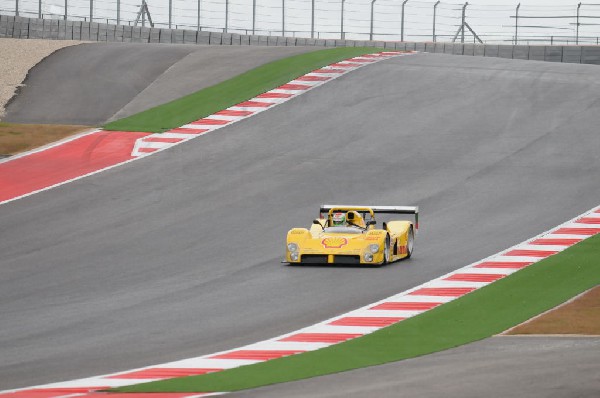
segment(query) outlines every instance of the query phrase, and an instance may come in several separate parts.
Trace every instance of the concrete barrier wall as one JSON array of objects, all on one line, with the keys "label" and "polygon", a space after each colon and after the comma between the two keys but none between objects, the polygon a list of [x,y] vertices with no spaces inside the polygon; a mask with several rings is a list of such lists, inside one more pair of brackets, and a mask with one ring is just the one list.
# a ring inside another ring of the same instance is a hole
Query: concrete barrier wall
[{"label": "concrete barrier wall", "polygon": [[469,44],[449,43],[342,40],[249,35],[188,30],[112,25],[79,21],[40,19],[0,15],[0,38],[48,39],[59,40],[80,40],[118,42],[163,43],[215,45],[303,46],[330,47],[380,47],[392,50],[412,50],[424,52],[458,55],[494,57],[553,62],[596,64],[600,65],[600,46],[546,46]]}]

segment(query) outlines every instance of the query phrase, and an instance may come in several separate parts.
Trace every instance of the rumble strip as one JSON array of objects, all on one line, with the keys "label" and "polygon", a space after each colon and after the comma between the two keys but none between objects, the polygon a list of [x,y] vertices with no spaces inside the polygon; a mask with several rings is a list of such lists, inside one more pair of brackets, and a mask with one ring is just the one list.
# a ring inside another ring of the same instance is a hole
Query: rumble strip
[{"label": "rumble strip", "polygon": [[73,398],[77,397],[92,398],[104,397],[119,398],[192,398],[223,394],[219,393],[126,393],[108,394],[93,391],[109,387],[117,387],[170,378],[204,374],[256,363],[318,349],[365,335],[417,315],[469,293],[561,251],[600,232],[600,210],[599,206],[559,226],[506,250],[411,289],[353,311],[278,337],[227,351],[101,376],[0,393],[0,398]]}]

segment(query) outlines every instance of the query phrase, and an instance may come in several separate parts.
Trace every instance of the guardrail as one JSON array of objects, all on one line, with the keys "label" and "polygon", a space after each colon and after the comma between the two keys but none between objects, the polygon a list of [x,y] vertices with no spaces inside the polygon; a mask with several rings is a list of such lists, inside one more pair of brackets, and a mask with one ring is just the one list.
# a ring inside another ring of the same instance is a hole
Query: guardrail
[{"label": "guardrail", "polygon": [[472,44],[465,44],[433,42],[364,41],[356,40],[316,39],[292,37],[249,35],[191,30],[171,29],[106,24],[93,22],[34,18],[0,15],[0,38],[46,39],[121,42],[192,44],[213,45],[245,45],[290,46],[353,47],[363,46],[370,47],[379,47],[394,50],[412,50],[424,52],[474,56],[480,56],[568,63],[600,64],[600,46],[547,46]]}]

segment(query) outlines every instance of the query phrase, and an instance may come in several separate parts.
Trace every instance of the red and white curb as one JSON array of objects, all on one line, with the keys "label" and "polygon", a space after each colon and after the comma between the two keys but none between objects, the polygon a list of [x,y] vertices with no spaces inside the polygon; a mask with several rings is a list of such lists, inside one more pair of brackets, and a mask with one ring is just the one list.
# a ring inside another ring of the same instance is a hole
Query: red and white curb
[{"label": "red and white curb", "polygon": [[397,52],[393,51],[368,54],[352,58],[326,66],[299,77],[281,86],[211,115],[174,129],[161,133],[154,134],[138,139],[132,151],[132,156],[139,157],[163,150],[250,117],[274,107],[361,67],[392,57],[410,55],[415,52]]},{"label": "red and white curb", "polygon": [[197,393],[107,394],[92,391],[110,387],[117,387],[186,376],[199,375],[266,361],[273,359],[319,349],[371,333],[444,304],[505,277],[526,267],[560,252],[581,241],[600,233],[600,210],[599,206],[559,226],[501,252],[411,289],[350,312],[278,337],[227,351],[112,374],[18,390],[0,392],[0,398],[49,398],[94,397],[109,396],[115,398],[188,398],[220,394],[224,393]]}]

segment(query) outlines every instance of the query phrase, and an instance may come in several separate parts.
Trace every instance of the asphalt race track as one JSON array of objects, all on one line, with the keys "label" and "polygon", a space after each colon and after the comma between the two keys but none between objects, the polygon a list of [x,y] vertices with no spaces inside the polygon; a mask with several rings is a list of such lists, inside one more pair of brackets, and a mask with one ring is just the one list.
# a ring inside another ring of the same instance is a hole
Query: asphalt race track
[{"label": "asphalt race track", "polygon": [[[285,333],[395,294],[518,243],[598,205],[600,165],[598,131],[600,71],[594,66],[429,54],[420,54],[388,60],[360,69],[271,110],[147,158],[41,193],[0,206],[0,388],[6,389],[114,372],[228,349]],[[421,206],[422,217],[415,255],[411,260],[376,269],[343,267],[289,267],[281,264],[286,230],[294,226],[308,226],[324,202]]]},{"label": "asphalt race track", "polygon": [[5,121],[20,123],[40,123],[98,125],[110,119],[122,118],[189,94],[233,77],[268,62],[316,49],[309,47],[269,47],[215,46],[127,43],[92,43],[64,48],[51,55],[31,70],[19,95],[7,107]]},{"label": "asphalt race track", "polygon": [[598,371],[598,353],[600,349],[600,339],[596,337],[498,337],[418,358],[295,382],[275,385],[233,394],[230,398],[313,397],[327,398],[342,397],[356,398],[369,397],[385,398],[408,397],[431,398],[522,397],[537,398],[596,397],[600,386],[600,375]]}]

